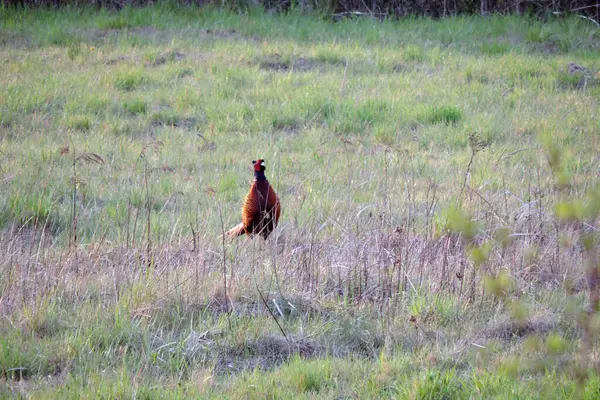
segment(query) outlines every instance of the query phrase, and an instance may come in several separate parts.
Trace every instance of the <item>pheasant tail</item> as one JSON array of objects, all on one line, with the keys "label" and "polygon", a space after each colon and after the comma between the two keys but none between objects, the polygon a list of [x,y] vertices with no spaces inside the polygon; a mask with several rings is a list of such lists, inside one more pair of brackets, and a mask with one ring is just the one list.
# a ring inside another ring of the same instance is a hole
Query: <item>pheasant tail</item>
[{"label": "pheasant tail", "polygon": [[241,223],[236,226],[228,231],[226,234],[229,237],[235,237],[243,235],[245,232],[245,228],[243,223]]}]

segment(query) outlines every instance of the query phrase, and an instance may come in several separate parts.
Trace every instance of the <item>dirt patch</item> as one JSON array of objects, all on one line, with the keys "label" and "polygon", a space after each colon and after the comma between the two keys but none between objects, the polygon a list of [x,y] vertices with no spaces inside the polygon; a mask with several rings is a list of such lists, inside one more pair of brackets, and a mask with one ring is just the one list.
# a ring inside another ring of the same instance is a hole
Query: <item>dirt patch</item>
[{"label": "dirt patch", "polygon": [[171,51],[164,54],[158,56],[151,62],[147,62],[146,65],[153,66],[158,66],[166,64],[168,62],[174,62],[183,60],[185,58],[185,54],[182,53],[177,51]]},{"label": "dirt patch", "polygon": [[161,119],[156,119],[152,121],[151,125],[155,127],[162,127],[166,126],[171,127],[175,127],[190,128],[194,126],[196,122],[196,118],[191,118],[168,117]]},{"label": "dirt patch", "polygon": [[113,58],[109,59],[104,62],[105,65],[114,65],[119,63],[128,61],[132,60],[132,58],[128,56],[120,56]]},{"label": "dirt patch", "polygon": [[260,36],[244,34],[234,29],[212,29],[207,29],[198,31],[194,30],[193,34],[197,34],[211,38],[218,39],[230,39],[228,40],[242,39],[248,41],[259,42],[263,40]]},{"label": "dirt patch", "polygon": [[411,64],[402,63],[398,63],[392,67],[392,73],[406,73],[414,71],[419,72],[423,74],[428,76],[432,76],[436,71],[431,67],[421,63]]},{"label": "dirt patch", "polygon": [[302,126],[295,126],[293,127],[287,127],[283,129],[278,130],[279,133],[284,137],[289,139],[294,138],[299,136],[302,128]]},{"label": "dirt patch", "polygon": [[113,29],[115,28],[108,29],[104,29],[96,30],[96,37],[103,38],[109,36],[115,36],[124,32],[125,32],[131,35],[148,36],[152,37],[157,35],[161,32],[159,30],[151,26],[141,26],[139,27],[128,27],[124,29]]},{"label": "dirt patch", "polygon": [[553,40],[550,40],[543,43],[538,46],[539,51],[540,51],[546,54],[555,54],[563,52],[562,48],[561,47],[557,41]]},{"label": "dirt patch", "polygon": [[92,28],[81,32],[85,34],[85,36],[86,36],[93,42],[105,39],[107,37],[112,36],[116,36],[120,31],[116,29],[101,29]]},{"label": "dirt patch", "polygon": [[165,32],[162,31],[151,26],[146,26],[142,27],[137,27],[128,29],[127,32],[130,35],[136,35],[134,36],[153,38],[162,37]]},{"label": "dirt patch", "polygon": [[238,32],[234,29],[225,29],[221,30],[217,29],[216,30],[212,29],[206,29],[204,33],[207,35],[220,38],[230,38],[235,36],[239,36]]},{"label": "dirt patch", "polygon": [[259,62],[259,68],[263,70],[283,72],[290,70],[297,72],[304,72],[316,69],[325,66],[326,63],[311,57],[299,57],[288,60],[284,60],[279,54],[268,55],[264,60]]},{"label": "dirt patch", "polygon": [[492,339],[511,340],[515,338],[521,338],[531,334],[546,334],[558,328],[559,323],[557,315],[552,314],[533,317],[525,321],[517,321],[507,318],[493,323],[485,329],[483,331],[483,337]]},{"label": "dirt patch", "polygon": [[[154,58],[150,59],[145,62],[145,66],[149,67],[160,66],[165,64],[169,62],[177,62],[185,59],[186,55],[178,51],[170,51],[163,54],[160,54]],[[129,62],[134,62],[136,63],[140,61],[140,57],[134,57],[123,55],[111,58],[104,61],[104,65],[115,65],[120,63]],[[186,76],[191,75],[194,71],[188,71]]]},{"label": "dirt patch", "polygon": [[409,65],[402,63],[398,63],[400,64],[397,64],[392,67],[392,71],[397,73],[401,73],[409,71],[411,69]]},{"label": "dirt patch", "polygon": [[116,38],[120,36],[135,36],[141,38],[145,38],[162,42],[163,43],[171,41],[173,35],[168,32],[162,31],[150,26],[144,27],[135,27],[118,29],[114,28],[100,29],[96,28],[90,29],[83,29],[77,31],[79,37],[84,38],[90,44],[98,45]]},{"label": "dirt patch", "polygon": [[286,340],[283,336],[268,335],[254,340],[250,340],[242,344],[232,346],[224,350],[218,357],[215,367],[215,373],[220,374],[230,372],[236,372],[258,368],[266,370],[271,369],[285,362],[295,355],[299,355],[304,358],[314,358],[323,353],[323,349],[317,343],[304,338],[298,338],[290,337]]},{"label": "dirt patch", "polygon": [[17,48],[27,47],[31,47],[31,40],[25,35],[20,33],[0,30],[0,46],[9,46]]},{"label": "dirt patch", "polygon": [[219,39],[234,40],[240,40],[258,42],[262,40],[260,37],[256,36],[245,35],[233,29],[216,30],[191,28],[193,29],[160,29],[150,26],[144,27],[126,27],[121,29],[109,28],[101,29],[103,28],[82,29],[77,31],[79,37],[84,38],[88,44],[100,45],[104,43],[113,42],[120,37],[132,37],[140,39],[142,41],[150,41],[154,44],[171,44],[174,38],[186,39],[191,37],[198,38],[205,40],[215,40]]},{"label": "dirt patch", "polygon": [[261,62],[259,65],[260,69],[264,70],[277,71],[283,72],[289,70],[289,66],[285,63],[279,62]]},{"label": "dirt patch", "polygon": [[301,71],[307,71],[318,68],[318,67],[323,65],[323,63],[313,58],[308,58],[300,57],[296,59],[295,59],[293,63],[293,66],[294,70]]}]

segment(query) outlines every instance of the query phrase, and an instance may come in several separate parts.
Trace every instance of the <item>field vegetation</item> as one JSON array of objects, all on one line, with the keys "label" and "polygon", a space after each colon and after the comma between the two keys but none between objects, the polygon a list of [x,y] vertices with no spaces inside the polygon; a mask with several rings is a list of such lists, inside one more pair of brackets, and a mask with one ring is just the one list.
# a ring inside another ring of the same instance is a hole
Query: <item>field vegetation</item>
[{"label": "field vegetation", "polygon": [[[598,399],[600,392],[598,338],[600,195],[600,30],[589,20],[575,17],[541,20],[523,16],[374,19],[367,17],[330,20],[292,10],[279,15],[252,8],[237,12],[207,7],[177,7],[168,3],[114,11],[87,8],[41,9],[0,8],[0,397],[50,398],[566,398]],[[269,238],[225,240],[222,233],[239,222],[242,201],[252,179],[251,159],[266,158],[268,178],[281,198],[283,213],[278,230]]]}]

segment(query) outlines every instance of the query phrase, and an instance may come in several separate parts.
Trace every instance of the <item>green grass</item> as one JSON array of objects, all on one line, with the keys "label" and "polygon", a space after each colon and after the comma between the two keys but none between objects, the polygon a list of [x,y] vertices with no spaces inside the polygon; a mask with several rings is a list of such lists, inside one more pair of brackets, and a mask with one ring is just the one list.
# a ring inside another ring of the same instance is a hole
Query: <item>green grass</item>
[{"label": "green grass", "polygon": [[[586,269],[597,255],[600,107],[600,30],[581,18],[538,20],[518,16],[454,17],[439,20],[411,17],[396,21],[355,18],[333,22],[295,12],[273,15],[252,8],[242,14],[213,8],[180,8],[167,4],[114,11],[87,9],[36,10],[0,9],[0,314],[0,397],[6,397],[347,398],[596,398],[599,389],[597,343],[585,344],[581,312],[586,303]],[[268,178],[281,198],[283,213],[278,231],[269,239],[222,241],[220,234],[240,221],[240,207],[252,176],[250,160],[266,158]],[[570,61],[590,69],[590,75],[567,73]],[[222,269],[226,267],[228,287],[225,295]]]},{"label": "green grass", "polygon": [[126,100],[123,104],[123,109],[128,113],[133,115],[140,114],[144,114],[146,113],[148,109],[148,105],[145,101],[136,99],[134,100],[128,101]]},{"label": "green grass", "polygon": [[142,72],[138,71],[127,72],[123,73],[116,77],[114,83],[114,88],[124,91],[131,91],[135,90],[141,86],[144,82],[144,77]]}]

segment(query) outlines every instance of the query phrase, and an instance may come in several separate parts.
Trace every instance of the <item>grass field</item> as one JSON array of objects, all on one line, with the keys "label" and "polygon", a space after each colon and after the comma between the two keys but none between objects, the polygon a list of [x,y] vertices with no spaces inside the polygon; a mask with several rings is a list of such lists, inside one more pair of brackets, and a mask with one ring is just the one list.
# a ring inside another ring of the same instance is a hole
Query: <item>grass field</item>
[{"label": "grass field", "polygon": [[[455,17],[439,20],[412,18],[383,22],[365,18],[331,22],[315,15],[272,15],[255,9],[240,13],[206,8],[179,8],[165,4],[121,11],[0,9],[0,397],[51,398],[540,398],[599,398],[598,315],[585,313],[598,264],[600,138],[600,31],[590,22],[576,17],[543,21],[522,17]],[[251,159],[266,158],[267,176],[281,198],[283,213],[278,230],[268,239],[222,240],[222,233],[239,222],[242,201],[252,178]],[[585,66],[589,71],[569,73],[569,63]]]}]

